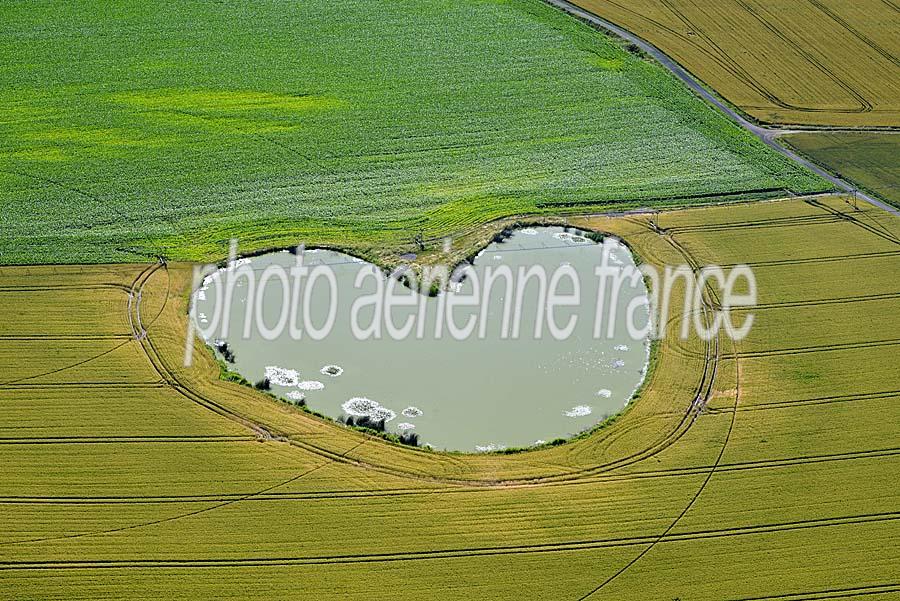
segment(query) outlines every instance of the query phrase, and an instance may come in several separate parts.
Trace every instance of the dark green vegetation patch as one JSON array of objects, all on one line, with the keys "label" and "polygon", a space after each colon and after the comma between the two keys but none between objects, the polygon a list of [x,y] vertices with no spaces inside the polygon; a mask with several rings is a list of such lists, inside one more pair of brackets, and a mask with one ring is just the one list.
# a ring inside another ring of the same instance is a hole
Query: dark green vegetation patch
[{"label": "dark green vegetation patch", "polygon": [[817,132],[790,135],[783,138],[788,144],[840,176],[853,182],[862,189],[869,191],[895,206],[900,207],[900,133],[866,132]]}]

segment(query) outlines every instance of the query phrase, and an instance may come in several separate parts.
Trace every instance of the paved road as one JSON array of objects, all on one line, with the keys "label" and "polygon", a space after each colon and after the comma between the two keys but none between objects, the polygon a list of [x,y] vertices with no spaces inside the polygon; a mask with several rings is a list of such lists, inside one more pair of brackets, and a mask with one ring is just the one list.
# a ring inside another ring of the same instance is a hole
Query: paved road
[{"label": "paved road", "polygon": [[834,175],[777,142],[776,138],[793,130],[762,127],[749,121],[701,84],[696,78],[658,48],[632,33],[596,15],[565,0],[543,0],[546,2],[570,14],[611,32],[617,36],[637,46],[668,69],[700,96],[722,112],[735,122],[755,135],[771,148],[795,161],[835,185],[838,189],[851,193],[856,191],[857,197],[895,215],[900,216],[900,210],[859,190],[851,183]]}]

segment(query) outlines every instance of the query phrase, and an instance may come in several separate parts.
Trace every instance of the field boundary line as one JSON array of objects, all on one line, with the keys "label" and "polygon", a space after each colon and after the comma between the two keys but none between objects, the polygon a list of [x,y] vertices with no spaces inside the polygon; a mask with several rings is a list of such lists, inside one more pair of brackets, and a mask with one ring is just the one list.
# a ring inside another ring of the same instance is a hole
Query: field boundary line
[{"label": "field boundary line", "polygon": [[723,113],[738,125],[753,134],[769,147],[816,174],[845,192],[851,193],[856,192],[857,196],[869,203],[897,216],[900,216],[900,210],[872,195],[859,191],[857,187],[840,177],[833,174],[789,148],[778,143],[775,138],[786,130],[765,127],[752,123],[703,84],[676,61],[654,45],[628,30],[566,0],[542,0],[567,13],[592,25],[603,29],[637,46],[665,67],[692,90],[696,94]]}]

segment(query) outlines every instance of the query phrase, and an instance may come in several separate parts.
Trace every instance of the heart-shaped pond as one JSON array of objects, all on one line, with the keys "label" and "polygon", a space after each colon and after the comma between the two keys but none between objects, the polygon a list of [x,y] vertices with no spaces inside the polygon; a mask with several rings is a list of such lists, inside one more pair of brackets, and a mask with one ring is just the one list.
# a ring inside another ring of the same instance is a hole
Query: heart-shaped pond
[{"label": "heart-shaped pond", "polygon": [[623,410],[644,378],[649,359],[649,337],[637,337],[626,323],[627,306],[639,307],[645,323],[649,318],[645,285],[639,277],[625,282],[615,294],[608,279],[603,291],[596,270],[605,251],[609,270],[635,268],[629,248],[609,238],[603,246],[571,228],[545,227],[516,230],[505,240],[493,242],[479,254],[461,282],[434,297],[417,293],[361,260],[334,251],[278,252],[238,261],[206,277],[192,300],[192,316],[205,339],[234,363],[228,367],[252,382],[267,382],[270,392],[289,402],[304,402],[309,408],[335,418],[383,420],[388,433],[417,433],[420,443],[447,450],[480,451],[529,446],[578,433]]}]

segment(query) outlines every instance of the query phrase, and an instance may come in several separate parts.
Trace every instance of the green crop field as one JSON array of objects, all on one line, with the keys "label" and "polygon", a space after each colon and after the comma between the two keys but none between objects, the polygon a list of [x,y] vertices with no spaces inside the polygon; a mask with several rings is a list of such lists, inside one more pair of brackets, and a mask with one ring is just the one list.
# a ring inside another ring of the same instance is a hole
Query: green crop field
[{"label": "green crop field", "polygon": [[900,208],[900,134],[875,132],[817,132],[792,134],[781,138],[787,144],[842,177],[856,183],[860,188],[872,193]]},{"label": "green crop field", "polygon": [[[730,600],[895,599],[900,592],[900,501],[897,426],[900,410],[896,363],[900,332],[900,219],[867,205],[856,211],[842,198],[818,198],[663,212],[656,232],[647,216],[581,218],[577,225],[619,234],[650,264],[748,263],[758,274],[760,295],[755,327],[745,341],[665,338],[648,382],[627,413],[610,426],[562,446],[512,455],[444,454],[398,446],[320,419],[240,385],[222,381],[212,356],[200,352],[192,368],[181,366],[190,264],[0,267],[0,298],[6,308],[0,317],[0,599],[199,599],[633,599]],[[74,302],[78,318],[65,318]],[[148,335],[134,336],[140,323]]]},{"label": "green crop field", "polygon": [[171,259],[205,259],[224,256],[228,238],[239,237],[244,250],[299,242],[336,244],[362,252],[386,244],[396,247],[461,231],[502,216],[613,206],[624,208],[672,200],[682,205],[724,195],[755,197],[825,189],[825,184],[773,152],[690,94],[660,67],[633,56],[609,38],[536,0],[406,0],[311,2],[204,3],[176,2],[4,2],[0,8],[0,175],[0,264],[142,261],[160,254]]}]

